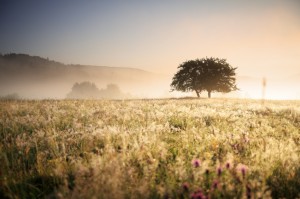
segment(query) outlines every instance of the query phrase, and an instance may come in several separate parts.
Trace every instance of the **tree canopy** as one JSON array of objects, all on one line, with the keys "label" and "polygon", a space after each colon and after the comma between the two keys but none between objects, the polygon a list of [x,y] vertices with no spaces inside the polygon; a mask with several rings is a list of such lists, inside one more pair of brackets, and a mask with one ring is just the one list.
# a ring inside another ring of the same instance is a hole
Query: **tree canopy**
[{"label": "tree canopy", "polygon": [[238,68],[234,68],[224,59],[215,58],[211,57],[212,58],[205,58],[187,61],[183,63],[178,66],[178,72],[174,76],[171,85],[172,90],[176,90],[185,92],[190,91],[195,91],[199,98],[202,91],[208,91],[208,97],[210,98],[212,92],[220,92],[227,93],[231,91],[237,90],[235,79],[236,72],[234,71]]},{"label": "tree canopy", "polygon": [[119,85],[113,84],[108,84],[106,88],[104,89],[98,89],[98,88],[94,83],[87,81],[79,83],[76,82],[73,86],[71,92],[67,94],[67,99],[124,99],[132,97],[128,94],[123,93],[118,86]]}]

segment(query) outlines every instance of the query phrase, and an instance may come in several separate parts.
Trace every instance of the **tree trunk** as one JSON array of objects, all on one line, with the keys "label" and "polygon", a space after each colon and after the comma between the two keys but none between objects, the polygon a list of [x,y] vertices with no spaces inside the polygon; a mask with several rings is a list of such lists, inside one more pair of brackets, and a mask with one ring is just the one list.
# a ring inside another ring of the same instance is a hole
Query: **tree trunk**
[{"label": "tree trunk", "polygon": [[208,91],[208,98],[211,98],[211,91]]},{"label": "tree trunk", "polygon": [[196,92],[198,98],[200,98],[200,94],[196,89],[195,93]]}]

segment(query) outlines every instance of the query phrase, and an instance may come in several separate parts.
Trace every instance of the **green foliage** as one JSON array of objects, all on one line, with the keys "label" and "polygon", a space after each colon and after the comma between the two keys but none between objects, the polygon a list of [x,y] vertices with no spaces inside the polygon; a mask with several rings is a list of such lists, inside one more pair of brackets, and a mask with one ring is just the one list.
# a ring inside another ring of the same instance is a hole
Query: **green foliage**
[{"label": "green foliage", "polygon": [[178,67],[179,71],[174,75],[173,80],[170,86],[175,90],[186,92],[187,91],[195,91],[198,97],[200,97],[200,92],[207,90],[209,99],[211,96],[211,92],[222,92],[226,93],[232,91],[237,90],[235,83],[235,72],[236,68],[231,67],[226,61],[225,59],[213,58],[203,58],[201,59],[191,60],[183,63]]},{"label": "green foliage", "polygon": [[[1,190],[2,192],[3,196],[9,198],[13,198],[15,197],[15,193],[19,193],[20,194],[20,198],[43,198],[43,196],[48,196],[52,194],[62,183],[62,179],[58,178],[59,177],[45,176],[35,176],[37,177],[32,177],[28,179],[21,181],[17,183],[10,184],[8,187],[4,187],[4,189],[0,190],[0,195],[1,197]],[[11,194],[7,194],[8,190],[4,190],[9,188],[9,192],[13,192]]]},{"label": "green foliage", "polygon": [[168,122],[169,122],[170,127],[172,131],[181,131],[186,129],[187,127],[187,122],[186,118],[182,118],[174,116],[170,118]]},{"label": "green foliage", "polygon": [[279,162],[279,164],[275,166],[274,170],[273,170],[271,175],[267,179],[267,184],[271,190],[271,194],[273,198],[285,198],[289,199],[298,198],[300,197],[300,189],[299,191],[300,183],[300,169],[299,164],[295,165],[291,168],[288,168],[292,166],[290,165],[285,165],[281,162]]},{"label": "green foliage", "polygon": [[265,101],[266,107],[262,107],[260,101],[248,100],[230,100],[214,99],[210,100],[134,100],[122,101],[90,100],[80,101],[76,100],[14,101],[0,101],[0,198],[167,198],[189,198],[194,197],[225,198],[297,198],[299,194],[299,124],[300,101]]}]

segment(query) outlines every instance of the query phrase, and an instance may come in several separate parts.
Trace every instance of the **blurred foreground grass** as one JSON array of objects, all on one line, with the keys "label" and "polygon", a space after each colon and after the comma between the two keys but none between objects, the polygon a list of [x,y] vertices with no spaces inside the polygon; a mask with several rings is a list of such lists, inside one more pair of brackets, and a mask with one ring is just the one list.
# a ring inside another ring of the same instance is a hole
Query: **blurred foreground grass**
[{"label": "blurred foreground grass", "polygon": [[57,101],[53,100],[37,101],[0,101],[0,198],[6,198],[272,198],[300,198],[300,101],[266,101],[263,107],[259,100],[199,99],[169,100],[93,101]]}]

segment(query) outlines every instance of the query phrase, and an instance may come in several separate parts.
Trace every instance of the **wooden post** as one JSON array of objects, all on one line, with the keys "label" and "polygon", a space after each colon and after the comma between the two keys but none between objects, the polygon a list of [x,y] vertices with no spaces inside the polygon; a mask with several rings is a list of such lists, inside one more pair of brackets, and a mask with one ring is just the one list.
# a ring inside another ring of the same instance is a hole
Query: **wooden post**
[{"label": "wooden post", "polygon": [[263,77],[262,82],[262,105],[264,105],[266,90],[266,79],[267,78]]}]

